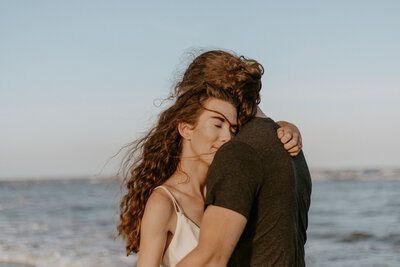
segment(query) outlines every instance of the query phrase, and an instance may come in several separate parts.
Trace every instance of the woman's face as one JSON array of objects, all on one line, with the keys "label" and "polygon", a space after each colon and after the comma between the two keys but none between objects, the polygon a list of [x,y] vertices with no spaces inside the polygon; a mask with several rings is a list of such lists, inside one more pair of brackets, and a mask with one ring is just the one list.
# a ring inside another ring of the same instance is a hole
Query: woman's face
[{"label": "woman's face", "polygon": [[229,141],[236,132],[237,124],[237,111],[234,105],[226,101],[214,98],[211,98],[206,100],[203,104],[204,109],[201,113],[198,119],[195,127],[188,130],[189,142],[189,150],[191,154],[209,166],[213,160],[216,152],[223,144]]}]

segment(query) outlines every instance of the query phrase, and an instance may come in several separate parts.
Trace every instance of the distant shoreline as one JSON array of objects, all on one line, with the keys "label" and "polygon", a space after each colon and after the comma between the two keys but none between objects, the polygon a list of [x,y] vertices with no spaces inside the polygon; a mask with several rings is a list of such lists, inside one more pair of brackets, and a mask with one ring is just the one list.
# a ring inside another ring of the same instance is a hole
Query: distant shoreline
[{"label": "distant shoreline", "polygon": [[319,181],[323,181],[338,180],[342,181],[351,180],[400,180],[400,168],[367,168],[363,169],[353,169],[331,170],[311,170],[312,180]]},{"label": "distant shoreline", "polygon": [[[351,180],[400,180],[400,168],[361,168],[359,169],[314,169],[310,170],[312,179],[314,181],[325,181],[338,180],[342,181]],[[90,181],[91,183],[108,182],[116,182],[121,183],[122,179],[123,178],[115,176],[109,175],[111,176],[85,176],[63,177],[51,177],[39,178],[35,177],[27,178],[10,178],[6,177],[0,178],[0,182],[39,182],[58,181],[62,182],[63,181],[67,182],[72,181]]]}]

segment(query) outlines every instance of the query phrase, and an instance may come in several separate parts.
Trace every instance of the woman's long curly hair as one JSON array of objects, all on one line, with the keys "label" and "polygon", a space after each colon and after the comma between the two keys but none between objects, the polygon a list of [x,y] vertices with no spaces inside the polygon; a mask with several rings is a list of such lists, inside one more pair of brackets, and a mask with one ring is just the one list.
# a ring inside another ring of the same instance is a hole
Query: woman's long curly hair
[{"label": "woman's long curly hair", "polygon": [[238,109],[238,122],[240,126],[256,115],[257,105],[260,101],[261,77],[263,73],[263,68],[256,60],[250,60],[219,50],[204,53],[194,59],[185,72],[181,81],[177,83],[173,95],[176,99],[172,106],[162,112],[156,125],[142,138],[134,142],[124,158],[122,164],[124,182],[127,192],[122,198],[120,204],[120,221],[117,227],[118,233],[126,242],[126,249],[127,255],[133,252],[138,252],[140,244],[140,232],[142,218],[147,201],[154,188],[164,183],[178,169],[179,159],[182,148],[181,137],[178,131],[178,124],[184,122],[194,126],[203,109],[203,102],[210,98],[215,98],[227,101],[233,104]]}]

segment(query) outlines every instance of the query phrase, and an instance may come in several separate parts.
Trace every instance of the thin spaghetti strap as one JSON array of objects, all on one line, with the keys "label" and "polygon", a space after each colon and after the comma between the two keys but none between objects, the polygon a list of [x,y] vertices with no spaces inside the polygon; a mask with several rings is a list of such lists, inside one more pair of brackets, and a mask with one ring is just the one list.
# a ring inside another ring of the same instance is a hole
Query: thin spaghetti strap
[{"label": "thin spaghetti strap", "polygon": [[177,212],[183,213],[182,212],[182,210],[175,198],[169,190],[165,187],[161,185],[161,186],[156,187],[155,189],[160,188],[162,188],[170,197],[174,204],[175,210]]}]

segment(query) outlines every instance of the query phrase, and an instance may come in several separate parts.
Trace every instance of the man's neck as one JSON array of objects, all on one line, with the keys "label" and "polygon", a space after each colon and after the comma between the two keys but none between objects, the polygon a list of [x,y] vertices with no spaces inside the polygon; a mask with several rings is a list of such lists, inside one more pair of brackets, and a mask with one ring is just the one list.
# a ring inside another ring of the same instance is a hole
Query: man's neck
[{"label": "man's neck", "polygon": [[255,116],[255,117],[262,118],[267,118],[267,117],[262,111],[259,106],[258,108],[257,106],[257,112]]}]

